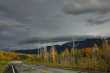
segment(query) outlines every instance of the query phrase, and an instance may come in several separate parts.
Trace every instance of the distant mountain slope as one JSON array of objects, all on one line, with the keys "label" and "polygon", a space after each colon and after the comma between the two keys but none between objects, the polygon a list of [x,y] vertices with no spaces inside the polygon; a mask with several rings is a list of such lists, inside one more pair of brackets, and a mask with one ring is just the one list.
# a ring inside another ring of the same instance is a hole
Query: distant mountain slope
[{"label": "distant mountain slope", "polygon": [[19,50],[14,50],[14,52],[27,54],[35,54],[39,51],[36,49],[29,49],[21,50],[23,49]]},{"label": "distant mountain slope", "polygon": [[[63,51],[67,48],[70,49],[74,47],[75,48],[80,49],[85,48],[89,48],[87,47],[91,48],[95,45],[93,44],[97,44],[98,47],[102,47],[103,39],[101,38],[93,38],[89,39],[91,38],[87,39],[89,38],[82,40],[75,41],[73,44],[73,41],[68,42],[63,44],[64,45],[55,45],[51,46],[47,46],[47,51],[50,52],[50,49],[54,46],[54,47],[57,51],[59,53]],[[36,48],[37,49],[33,49],[19,50],[15,50],[15,52],[26,53],[33,54],[37,54],[38,53],[38,49]],[[110,38],[105,38],[108,40],[110,40]]]}]

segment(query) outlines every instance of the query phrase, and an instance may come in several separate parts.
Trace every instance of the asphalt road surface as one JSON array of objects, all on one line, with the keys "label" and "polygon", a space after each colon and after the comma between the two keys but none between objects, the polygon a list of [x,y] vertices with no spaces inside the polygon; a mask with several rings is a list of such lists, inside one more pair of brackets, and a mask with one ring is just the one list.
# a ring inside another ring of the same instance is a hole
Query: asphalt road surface
[{"label": "asphalt road surface", "polygon": [[18,64],[14,65],[18,72],[19,73],[79,73],[71,70],[66,70],[54,68],[49,68],[43,65],[31,65],[21,64]]}]

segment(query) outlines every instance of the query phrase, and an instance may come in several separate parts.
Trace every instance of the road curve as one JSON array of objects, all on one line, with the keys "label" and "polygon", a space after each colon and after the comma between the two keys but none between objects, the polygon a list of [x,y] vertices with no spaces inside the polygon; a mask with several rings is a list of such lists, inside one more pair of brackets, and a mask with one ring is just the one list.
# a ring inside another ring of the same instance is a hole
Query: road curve
[{"label": "road curve", "polygon": [[[80,72],[69,70],[60,69],[54,68],[48,68],[47,66],[43,65],[34,65],[20,64],[12,64],[8,65],[6,69],[3,73],[79,73]],[[20,72],[18,72],[18,71],[19,71]]]}]

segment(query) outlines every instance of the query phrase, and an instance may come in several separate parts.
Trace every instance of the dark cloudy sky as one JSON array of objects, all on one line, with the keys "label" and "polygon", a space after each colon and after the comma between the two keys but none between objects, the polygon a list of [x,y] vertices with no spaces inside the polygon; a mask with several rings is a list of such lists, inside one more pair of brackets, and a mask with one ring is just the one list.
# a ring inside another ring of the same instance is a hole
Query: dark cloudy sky
[{"label": "dark cloudy sky", "polygon": [[26,41],[31,39],[34,38],[35,38],[36,41],[39,37],[40,39],[45,38],[52,38],[64,36],[65,37],[73,36],[94,35],[100,35],[102,36],[109,35],[110,21],[110,0],[0,0],[0,48],[8,48],[6,47],[15,48],[33,48],[38,46],[38,44],[36,43],[32,44],[28,44],[22,45],[17,43],[27,40]]}]

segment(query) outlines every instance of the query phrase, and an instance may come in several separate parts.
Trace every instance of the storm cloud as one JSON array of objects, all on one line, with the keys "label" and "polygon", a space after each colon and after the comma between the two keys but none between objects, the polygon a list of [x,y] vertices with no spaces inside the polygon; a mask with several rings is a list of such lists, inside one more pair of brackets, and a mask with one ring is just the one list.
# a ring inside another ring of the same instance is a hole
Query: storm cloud
[{"label": "storm cloud", "polygon": [[[0,0],[0,47],[1,49],[8,48],[13,48],[17,49],[26,48],[34,48],[40,46],[38,45],[39,41],[42,43],[55,42],[63,42],[69,40],[73,37],[78,36],[95,36],[99,35],[103,36],[103,34],[106,35],[105,33],[109,34],[109,27],[110,27],[109,23],[110,23],[109,19],[110,13],[109,14],[110,8],[110,1],[108,0],[66,0],[7,0]],[[92,26],[86,24],[91,24],[100,24],[97,26]],[[102,24],[104,25],[99,25]]]},{"label": "storm cloud", "polygon": [[64,8],[65,13],[78,14],[84,13],[93,12],[105,13],[110,11],[110,0],[65,0],[64,5],[65,3]]},{"label": "storm cloud", "polygon": [[109,21],[110,19],[110,18],[105,17],[109,14],[110,14],[110,0],[65,0],[64,3],[64,8],[63,9],[64,13],[69,14],[78,15],[88,13],[96,13],[97,14],[96,17],[92,18],[90,17],[88,20],[87,18],[87,22],[91,25],[99,25]]}]

